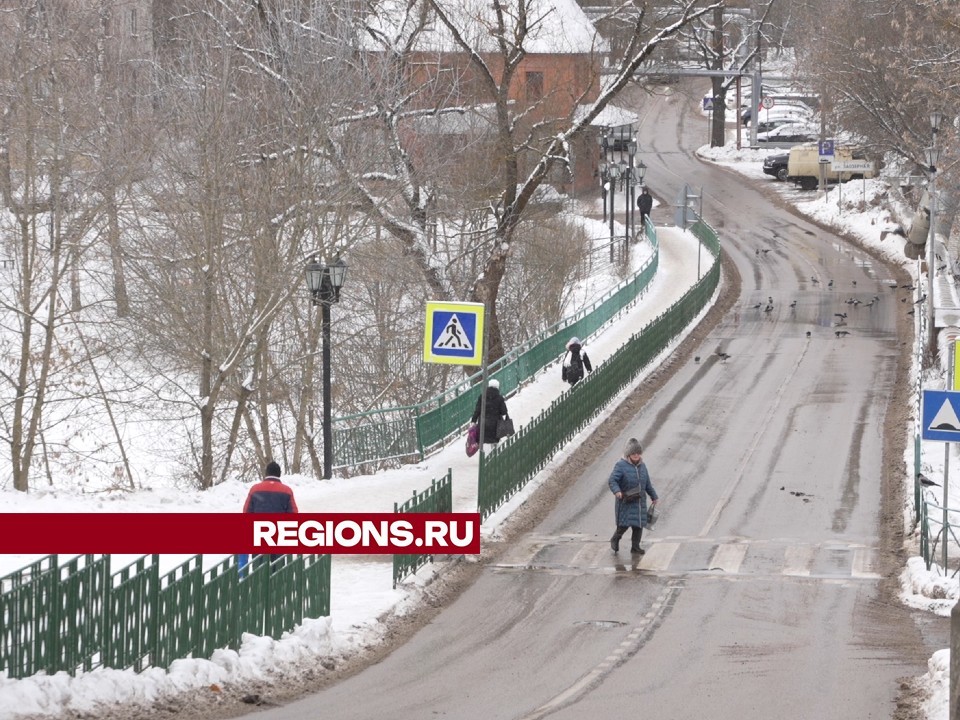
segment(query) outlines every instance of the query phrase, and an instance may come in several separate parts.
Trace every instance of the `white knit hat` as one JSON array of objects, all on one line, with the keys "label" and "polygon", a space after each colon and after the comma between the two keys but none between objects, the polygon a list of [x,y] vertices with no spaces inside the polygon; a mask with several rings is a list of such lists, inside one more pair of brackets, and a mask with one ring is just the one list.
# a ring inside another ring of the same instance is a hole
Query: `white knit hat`
[{"label": "white knit hat", "polygon": [[488,382],[488,387],[499,389],[500,384],[498,380],[494,378],[495,379],[490,379]]}]

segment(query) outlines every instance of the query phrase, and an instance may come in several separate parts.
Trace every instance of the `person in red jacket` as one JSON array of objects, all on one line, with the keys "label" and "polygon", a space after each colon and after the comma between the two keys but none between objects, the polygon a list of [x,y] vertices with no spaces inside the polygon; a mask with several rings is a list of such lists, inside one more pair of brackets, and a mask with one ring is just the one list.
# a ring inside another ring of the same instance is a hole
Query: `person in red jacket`
[{"label": "person in red jacket", "polygon": [[264,479],[250,488],[243,510],[244,513],[291,513],[296,514],[298,510],[292,489],[280,480],[282,472],[279,464],[271,460],[267,465]]},{"label": "person in red jacket", "polygon": [[[243,510],[244,513],[296,514],[298,510],[292,489],[280,480],[282,472],[279,464],[271,460],[266,467],[264,479],[250,488]],[[284,564],[286,555],[270,555],[270,567],[271,573]],[[266,556],[262,555],[255,555],[250,558],[255,568]]]}]

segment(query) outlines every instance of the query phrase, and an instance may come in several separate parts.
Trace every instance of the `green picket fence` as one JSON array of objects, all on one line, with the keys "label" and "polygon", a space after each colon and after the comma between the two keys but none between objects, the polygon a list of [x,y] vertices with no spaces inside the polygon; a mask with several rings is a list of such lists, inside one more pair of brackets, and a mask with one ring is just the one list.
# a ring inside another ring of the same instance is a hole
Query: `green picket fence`
[{"label": "green picket fence", "polygon": [[[432,480],[430,487],[419,493],[415,491],[410,499],[401,504],[394,503],[394,513],[449,513],[453,512],[452,501],[452,470],[448,469],[446,476],[440,480]],[[396,589],[397,585],[405,578],[414,573],[428,562],[433,562],[433,556],[422,554],[415,555],[395,554],[393,558],[393,588]]]},{"label": "green picket fence", "polygon": [[514,435],[498,444],[493,451],[481,457],[479,471],[478,510],[484,521],[546,466],[550,459],[603,409],[625,387],[629,384],[686,328],[708,303],[720,281],[719,241],[714,231],[701,222],[691,230],[710,252],[711,266],[697,284],[670,308],[634,335],[607,360],[583,380],[575,385]]},{"label": "green picket fence", "polygon": [[159,555],[144,556],[113,574],[110,568],[110,556],[83,555],[60,564],[53,554],[0,579],[0,669],[11,678],[22,678],[41,672],[74,672],[101,667],[142,670],[147,667],[167,667],[177,658],[210,656],[217,648],[238,648],[244,632],[278,638],[306,618],[330,615],[330,555],[285,556],[271,568],[265,557],[240,571],[233,556],[204,571],[201,556],[194,556],[164,575],[159,572]]},{"label": "green picket fence", "polygon": [[[462,430],[471,417],[476,399],[476,386],[480,379],[479,372],[458,383],[443,393],[418,405],[374,411],[333,419],[334,463],[336,467],[352,467],[366,463],[396,458],[415,457],[422,459],[428,451]],[[552,326],[535,339],[512,351],[489,366],[488,373],[500,382],[501,393],[508,396],[523,383],[561,356],[570,337],[574,335],[586,339],[634,303],[648,287],[656,275],[659,262],[659,246],[654,225],[648,224],[645,235],[654,247],[654,253],[637,273],[619,285],[583,311]]]}]

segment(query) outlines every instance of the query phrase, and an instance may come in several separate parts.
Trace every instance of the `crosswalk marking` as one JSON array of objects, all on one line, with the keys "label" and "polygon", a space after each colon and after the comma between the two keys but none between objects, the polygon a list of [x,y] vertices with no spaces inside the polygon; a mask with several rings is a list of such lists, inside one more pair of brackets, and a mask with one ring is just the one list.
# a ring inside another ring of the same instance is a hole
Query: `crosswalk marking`
[{"label": "crosswalk marking", "polygon": [[743,561],[747,551],[747,545],[742,543],[735,544],[722,544],[718,546],[710,562],[709,567],[710,570],[719,570],[729,574],[737,574]]},{"label": "crosswalk marking", "polygon": [[618,554],[611,551],[608,540],[585,534],[527,536],[527,542],[513,546],[493,568],[503,571],[534,571],[560,575],[630,573],[683,576],[688,575],[736,577],[742,578],[778,576],[833,581],[845,579],[875,580],[881,577],[875,570],[876,549],[862,544],[832,540],[820,543],[793,541],[787,538],[769,539],[682,537],[673,536],[644,542],[645,555],[636,555],[623,548]]},{"label": "crosswalk marking", "polygon": [[854,550],[851,572],[852,577],[870,579],[877,579],[882,576],[872,571],[873,560],[874,552],[872,548],[861,547]]},{"label": "crosswalk marking", "polygon": [[675,554],[680,546],[680,543],[660,542],[650,546],[641,560],[639,568],[653,572],[661,572],[666,571],[672,561]]},{"label": "crosswalk marking", "polygon": [[792,576],[809,577],[814,555],[814,550],[813,546],[805,545],[791,545],[786,547],[784,554],[784,562],[782,574]]}]

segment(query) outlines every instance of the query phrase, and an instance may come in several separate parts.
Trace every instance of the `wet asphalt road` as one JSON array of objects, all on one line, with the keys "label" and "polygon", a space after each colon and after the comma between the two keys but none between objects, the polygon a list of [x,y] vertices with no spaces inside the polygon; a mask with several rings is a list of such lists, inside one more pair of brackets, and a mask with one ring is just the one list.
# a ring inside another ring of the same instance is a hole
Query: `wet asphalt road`
[{"label": "wet asphalt road", "polygon": [[[739,720],[743,718],[893,718],[901,678],[923,674],[937,631],[924,635],[915,617],[892,598],[883,578],[896,570],[882,499],[885,441],[901,348],[895,325],[903,307],[886,271],[861,251],[779,207],[747,181],[696,160],[691,151],[707,136],[702,118],[687,114],[685,100],[662,98],[644,101],[640,144],[649,184],[662,202],[671,200],[684,182],[705,187],[704,217],[717,227],[742,280],[741,296],[624,429],[609,440],[538,526],[497,558],[461,596],[391,656],[315,696],[253,716],[265,720],[315,717],[489,720],[584,719],[629,716]],[[662,519],[645,537],[643,557],[610,551],[613,505],[605,477],[629,436],[639,437],[663,506]],[[667,222],[670,210],[658,208],[654,221]]]}]

